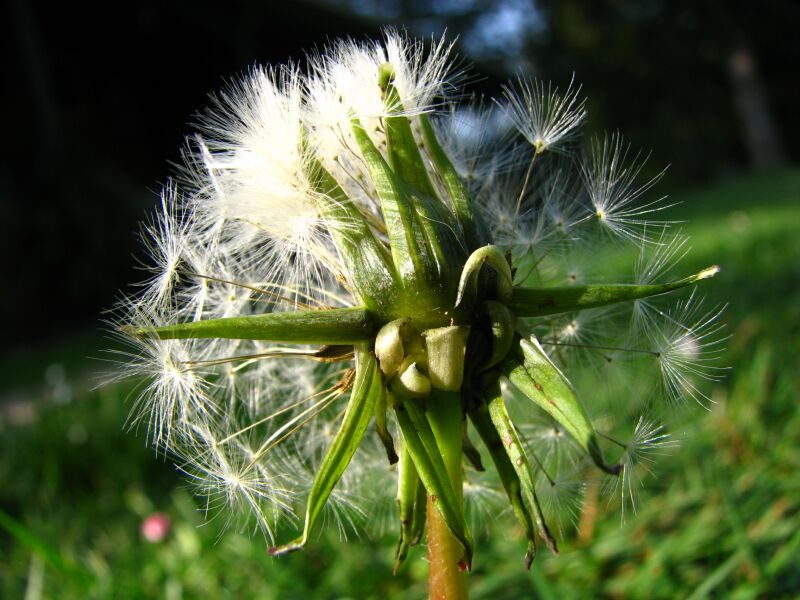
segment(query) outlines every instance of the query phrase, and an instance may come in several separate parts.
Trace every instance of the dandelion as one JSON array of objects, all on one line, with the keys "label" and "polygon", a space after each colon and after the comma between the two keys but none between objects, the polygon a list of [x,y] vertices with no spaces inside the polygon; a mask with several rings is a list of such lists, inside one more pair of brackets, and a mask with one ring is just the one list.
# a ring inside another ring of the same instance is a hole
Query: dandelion
[{"label": "dandelion", "polygon": [[625,521],[629,510],[636,513],[636,500],[639,490],[642,486],[644,476],[652,473],[652,467],[658,455],[664,454],[677,445],[676,441],[672,440],[662,424],[646,419],[643,414],[638,420],[628,442],[621,445],[624,451],[620,459],[623,468],[620,477],[606,482],[607,486],[620,498],[621,510],[621,520]]},{"label": "dandelion", "polygon": [[639,177],[647,158],[638,153],[629,159],[630,146],[624,142],[621,135],[617,132],[608,137],[592,139],[589,153],[581,164],[581,172],[593,213],[592,216],[601,227],[613,235],[635,241],[648,241],[644,234],[648,225],[652,228],[655,223],[650,216],[670,206],[663,197],[641,202],[642,197],[659,181],[665,171],[661,172],[647,181],[640,182]]},{"label": "dandelion", "polygon": [[[614,444],[605,434],[625,412],[585,406],[579,396],[594,397],[591,377],[613,381],[573,357],[592,354],[610,366],[625,354],[650,357],[663,377],[665,397],[704,397],[702,379],[717,379],[718,311],[702,312],[693,295],[670,310],[648,301],[713,276],[715,268],[666,282],[667,266],[682,256],[682,243],[653,237],[650,217],[664,202],[642,200],[656,180],[637,184],[641,161],[623,166],[628,150],[617,135],[593,145],[581,166],[560,157],[576,142],[585,111],[578,89],[525,80],[505,90],[509,113],[517,133],[488,134],[485,110],[466,113],[478,131],[469,141],[452,122],[459,119],[460,77],[445,39],[429,48],[389,30],[381,43],[339,42],[309,59],[309,67],[258,68],[217,96],[187,145],[185,165],[163,196],[161,210],[144,236],[155,267],[143,289],[120,305],[118,331],[134,345],[124,360],[125,374],[145,378],[134,406],[134,422],[197,483],[210,514],[235,523],[235,509],[245,509],[274,556],[301,549],[324,523],[332,523],[344,537],[371,522],[384,529],[392,505],[398,535],[396,569],[423,539],[427,539],[432,597],[464,598],[473,555],[472,531],[499,511],[517,520],[526,534],[525,563],[529,566],[541,541],[555,553],[563,521],[576,521],[588,468],[620,482],[628,499],[638,464],[649,466],[647,453],[664,446],[661,429],[640,419],[629,445]],[[598,266],[607,264],[598,224],[636,248],[664,247],[652,262],[635,265],[634,283],[610,283],[606,276],[594,280],[583,256],[593,255]],[[280,532],[294,524],[298,538],[286,541]]]},{"label": "dandelion", "polygon": [[690,398],[702,404],[711,401],[698,383],[703,380],[716,381],[721,379],[726,369],[719,365],[720,354],[725,350],[723,344],[727,337],[723,336],[724,325],[719,322],[719,316],[725,308],[718,306],[706,311],[695,292],[686,299],[678,302],[672,310],[664,312],[654,308],[646,318],[650,320],[657,319],[662,322],[660,327],[648,327],[647,331],[660,368],[661,379],[666,397],[674,401]]},{"label": "dandelion", "polygon": [[535,150],[536,154],[556,150],[577,135],[577,128],[587,115],[584,99],[580,99],[581,86],[574,89],[572,80],[563,95],[555,86],[536,80],[520,79],[517,84],[506,86],[504,94],[509,106],[509,115],[517,128]]}]

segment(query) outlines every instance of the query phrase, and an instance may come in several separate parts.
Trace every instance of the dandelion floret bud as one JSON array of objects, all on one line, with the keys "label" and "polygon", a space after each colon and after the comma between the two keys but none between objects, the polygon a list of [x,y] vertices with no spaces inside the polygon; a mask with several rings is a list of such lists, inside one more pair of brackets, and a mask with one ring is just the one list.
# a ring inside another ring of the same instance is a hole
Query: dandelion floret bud
[{"label": "dandelion floret bud", "polygon": [[449,326],[435,329],[429,329],[423,333],[426,344],[428,367],[428,375],[433,387],[447,391],[456,391],[460,389],[462,384],[464,371],[464,360],[467,339],[471,328],[467,326]]},{"label": "dandelion floret bud", "polygon": [[431,388],[431,380],[424,374],[425,364],[425,356],[422,354],[415,354],[405,358],[399,368],[397,372],[390,382],[390,387],[395,394],[402,398],[425,398],[430,394]]},{"label": "dandelion floret bud", "polygon": [[390,322],[383,326],[379,331],[375,340],[375,353],[377,357],[382,371],[386,377],[390,377],[396,373],[405,357],[406,351],[404,347],[404,338],[407,339],[413,335],[412,331],[413,327],[407,318],[401,318]]}]

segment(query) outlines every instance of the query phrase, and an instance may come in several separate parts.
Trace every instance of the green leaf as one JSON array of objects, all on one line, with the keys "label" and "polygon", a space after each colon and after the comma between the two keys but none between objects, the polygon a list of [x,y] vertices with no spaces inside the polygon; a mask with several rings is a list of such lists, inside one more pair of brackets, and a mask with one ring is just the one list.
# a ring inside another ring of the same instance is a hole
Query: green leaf
[{"label": "green leaf", "polygon": [[453,210],[462,229],[469,250],[474,250],[485,244],[488,239],[484,225],[477,211],[473,208],[471,200],[455,168],[439,143],[427,115],[423,114],[417,117],[421,125],[425,143],[431,158],[442,178],[449,195]]},{"label": "green leaf", "polygon": [[560,423],[587,452],[598,467],[611,474],[618,475],[621,465],[608,466],[604,461],[598,442],[598,437],[592,422],[569,381],[549,358],[535,338],[520,340],[521,364],[515,357],[503,362],[503,372],[517,389],[538,405]]},{"label": "green leaf", "polygon": [[483,403],[468,413],[471,420],[483,442],[489,452],[507,495],[513,511],[518,520],[525,530],[528,543],[525,559],[526,568],[529,569],[536,553],[533,521],[523,501],[520,481],[516,471],[504,448],[502,441],[490,418],[487,404]]},{"label": "green leaf", "polygon": [[162,339],[180,339],[213,338],[263,340],[288,343],[341,345],[368,341],[373,338],[377,329],[372,313],[363,307],[281,312],[197,321],[152,328],[131,326],[120,327],[122,332],[139,337],[156,337]]},{"label": "green leaf", "polygon": [[[430,425],[418,400],[407,400],[395,406],[398,423],[406,445],[416,467],[419,477],[452,534],[464,548],[464,560],[468,569],[471,565],[472,553],[471,537],[467,528],[460,497],[453,488],[442,454]],[[458,454],[460,460],[460,448]]]},{"label": "green leaf", "polygon": [[360,345],[356,350],[356,377],[349,401],[339,429],[332,440],[331,444],[316,473],[309,495],[306,512],[304,529],[301,537],[287,544],[270,549],[270,555],[279,555],[303,548],[334,487],[348,466],[364,435],[374,411],[374,406],[380,394],[384,393],[382,381],[374,354],[367,349],[366,345]]},{"label": "green leaf", "polygon": [[561,287],[539,288],[515,287],[508,308],[519,317],[535,317],[581,310],[663,294],[687,286],[704,279],[712,277],[719,272],[719,267],[713,266],[691,276],[670,283],[646,285],[624,284],[612,284],[580,285]]}]

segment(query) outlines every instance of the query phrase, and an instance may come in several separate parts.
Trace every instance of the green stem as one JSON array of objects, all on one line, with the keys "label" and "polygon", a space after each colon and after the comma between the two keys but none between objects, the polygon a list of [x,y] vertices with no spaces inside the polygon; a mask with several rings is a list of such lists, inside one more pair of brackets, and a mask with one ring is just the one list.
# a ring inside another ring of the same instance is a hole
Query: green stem
[{"label": "green stem", "polygon": [[[429,589],[429,599],[434,600],[464,600],[468,599],[467,577],[466,573],[467,567],[463,562],[464,550],[461,544],[450,531],[442,515],[435,505],[431,496],[429,496],[427,512],[428,527]],[[427,417],[436,438],[438,446],[459,505],[463,512],[463,482],[462,449],[463,420],[460,393],[435,390],[426,402]]]}]

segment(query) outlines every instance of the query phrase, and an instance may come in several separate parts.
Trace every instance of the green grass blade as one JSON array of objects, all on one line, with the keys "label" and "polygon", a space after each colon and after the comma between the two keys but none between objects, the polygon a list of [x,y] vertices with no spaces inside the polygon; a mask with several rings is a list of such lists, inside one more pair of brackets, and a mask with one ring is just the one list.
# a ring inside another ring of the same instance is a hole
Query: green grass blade
[{"label": "green grass blade", "polygon": [[21,544],[40,557],[52,568],[86,584],[90,583],[94,579],[89,572],[65,559],[59,550],[49,544],[36,535],[18,521],[0,508],[0,528],[4,529]]}]

